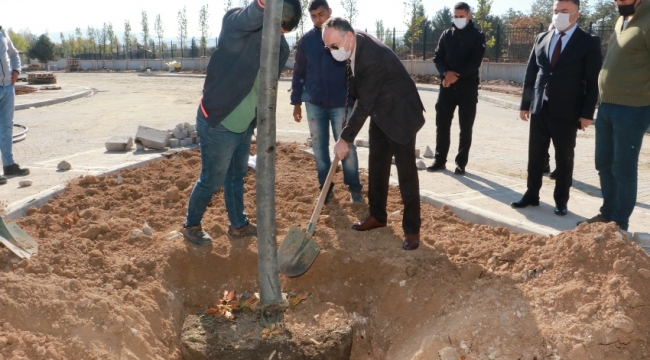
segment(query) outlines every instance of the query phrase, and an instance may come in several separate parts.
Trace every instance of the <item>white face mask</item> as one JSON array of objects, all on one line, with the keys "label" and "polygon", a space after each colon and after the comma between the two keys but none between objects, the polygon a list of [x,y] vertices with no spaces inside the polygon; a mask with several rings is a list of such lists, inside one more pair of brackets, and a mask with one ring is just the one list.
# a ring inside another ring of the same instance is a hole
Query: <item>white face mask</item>
[{"label": "white face mask", "polygon": [[334,59],[338,61],[345,61],[349,59],[351,55],[351,49],[346,51],[345,49],[345,45],[347,42],[347,36],[346,34],[344,42],[339,48],[339,49],[334,50],[332,48],[331,53]]},{"label": "white face mask", "polygon": [[455,26],[459,29],[463,29],[467,24],[467,18],[454,18],[453,21]]},{"label": "white face mask", "polygon": [[555,27],[558,31],[563,31],[570,27],[572,22],[570,20],[570,16],[574,14],[571,14],[563,13],[553,14],[552,22]]}]

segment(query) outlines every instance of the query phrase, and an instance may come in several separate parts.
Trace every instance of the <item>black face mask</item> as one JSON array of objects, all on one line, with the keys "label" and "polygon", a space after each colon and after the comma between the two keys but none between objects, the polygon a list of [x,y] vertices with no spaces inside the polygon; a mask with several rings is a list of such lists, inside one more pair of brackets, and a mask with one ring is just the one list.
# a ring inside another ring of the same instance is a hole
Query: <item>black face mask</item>
[{"label": "black face mask", "polygon": [[618,11],[620,15],[625,16],[630,16],[634,14],[635,12],[635,6],[636,0],[634,3],[627,5],[622,5],[618,6]]}]

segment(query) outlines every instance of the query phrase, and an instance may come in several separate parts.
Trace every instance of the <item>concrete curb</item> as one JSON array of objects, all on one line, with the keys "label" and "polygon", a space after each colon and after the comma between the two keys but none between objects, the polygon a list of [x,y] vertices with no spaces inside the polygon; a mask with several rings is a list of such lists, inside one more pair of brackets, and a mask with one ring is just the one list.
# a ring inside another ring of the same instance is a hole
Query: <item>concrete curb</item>
[{"label": "concrete curb", "polygon": [[30,103],[17,105],[15,106],[15,110],[21,110],[28,109],[33,107],[35,108],[48,106],[65,102],[74,100],[92,95],[93,93],[92,89],[85,87],[83,91],[66,96],[52,99]]},{"label": "concrete curb", "polygon": [[[22,200],[17,201],[9,205],[6,210],[3,218],[8,219],[17,219],[26,216],[28,209],[32,207],[40,208],[43,205],[66,189],[68,185],[62,184],[45,190],[35,195]],[[126,165],[120,165],[110,168],[105,171],[87,174],[87,175],[100,176],[110,175],[126,169],[133,169],[141,167],[149,163],[163,158],[162,153],[158,152],[159,153],[152,154],[146,159]],[[191,150],[195,149],[199,145],[192,145],[178,150],[181,150],[179,152]]]}]

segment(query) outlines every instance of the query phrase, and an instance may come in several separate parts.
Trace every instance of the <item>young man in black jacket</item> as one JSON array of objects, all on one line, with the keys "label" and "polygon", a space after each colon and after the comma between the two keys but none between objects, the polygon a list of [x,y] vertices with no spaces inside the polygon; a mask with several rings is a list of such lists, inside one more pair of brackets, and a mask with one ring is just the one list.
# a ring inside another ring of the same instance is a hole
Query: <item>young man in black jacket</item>
[{"label": "young man in black jacket", "polygon": [[436,125],[437,131],[435,161],[427,170],[432,171],[445,170],[450,144],[450,129],[456,106],[459,110],[460,139],[458,153],[455,160],[456,165],[455,174],[464,175],[472,140],[472,129],[475,118],[478,99],[479,71],[486,47],[485,35],[475,27],[472,21],[469,5],[463,2],[458,2],[454,7],[454,23],[452,27],[444,31],[435,52],[433,60],[442,79],[440,90],[436,106]]},{"label": "young man in black jacket", "polygon": [[[197,113],[197,130],[201,139],[200,143],[202,163],[201,174],[190,196],[186,221],[181,232],[188,241],[199,246],[209,245],[212,241],[211,237],[202,229],[201,220],[213,195],[223,186],[225,203],[230,223],[228,231],[229,237],[233,238],[257,235],[256,226],[249,222],[244,210],[243,194],[244,190],[244,180],[248,167],[252,133],[256,123],[256,110],[258,99],[259,74],[265,0],[253,0],[247,7],[231,9],[224,17],[218,43],[218,47],[211,57],[203,90],[203,95]],[[291,32],[298,25],[301,15],[300,0],[284,0],[282,19],[282,33]],[[280,44],[279,69],[283,69],[289,54],[289,46],[283,35]]]}]

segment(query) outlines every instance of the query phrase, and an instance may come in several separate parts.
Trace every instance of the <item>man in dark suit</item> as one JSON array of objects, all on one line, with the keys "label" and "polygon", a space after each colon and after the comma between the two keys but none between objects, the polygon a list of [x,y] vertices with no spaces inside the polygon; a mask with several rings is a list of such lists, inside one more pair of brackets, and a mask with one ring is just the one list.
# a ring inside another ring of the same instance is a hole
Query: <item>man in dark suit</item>
[{"label": "man in dark suit", "polygon": [[600,39],[586,33],[577,26],[576,22],[579,16],[579,0],[561,0],[555,2],[553,21],[555,29],[538,35],[531,53],[526,73],[521,104],[520,118],[525,121],[530,120],[527,191],[521,199],[510,204],[516,208],[539,205],[539,192],[541,188],[544,166],[549,140],[552,140],[555,150],[556,169],[555,174],[556,185],[554,190],[555,214],[562,216],[568,213],[567,205],[572,179],[577,130],[584,130],[592,124],[596,105],[598,100],[598,76],[602,62]]},{"label": "man in dark suit", "polygon": [[369,116],[371,120],[369,130],[370,151],[369,158],[369,217],[351,227],[357,231],[366,231],[386,226],[387,217],[386,208],[392,156],[394,156],[404,209],[402,224],[405,236],[402,246],[404,250],[415,250],[419,247],[420,213],[419,181],[415,160],[416,134],[424,124],[423,106],[415,84],[399,59],[392,50],[377,39],[366,33],[352,28],[348,21],[341,18],[331,18],[325,24],[323,30],[323,41],[336,60],[348,62],[353,78],[350,82],[350,92],[357,99],[351,115],[334,149],[335,154],[341,159],[345,158],[353,141]]}]

